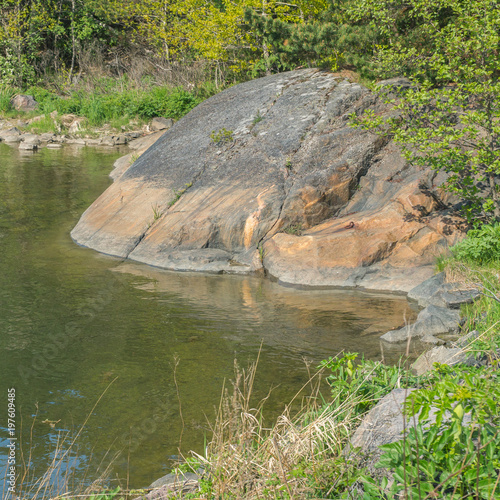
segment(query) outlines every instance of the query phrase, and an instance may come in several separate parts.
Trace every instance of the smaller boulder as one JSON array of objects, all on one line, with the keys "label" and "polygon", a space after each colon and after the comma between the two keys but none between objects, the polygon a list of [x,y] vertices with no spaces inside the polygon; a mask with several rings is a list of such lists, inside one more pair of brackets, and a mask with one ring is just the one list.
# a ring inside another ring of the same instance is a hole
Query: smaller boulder
[{"label": "smaller boulder", "polygon": [[10,102],[11,106],[18,111],[23,111],[25,112],[32,111],[38,108],[38,103],[33,96],[29,95],[16,95]]},{"label": "smaller boulder", "polygon": [[403,431],[408,425],[405,421],[403,411],[403,405],[408,395],[416,389],[394,389],[393,391],[381,399],[374,408],[370,410],[354,433],[350,443],[352,448],[359,448],[361,454],[370,454],[375,463],[382,453],[379,446],[401,440]]},{"label": "smaller boulder", "polygon": [[199,487],[199,478],[198,474],[186,472],[187,473],[171,473],[166,475],[152,483],[149,488],[153,490],[141,499],[145,500],[164,500],[181,497],[186,494],[196,491]]},{"label": "smaller boulder", "polygon": [[38,149],[38,145],[36,143],[26,142],[20,142],[19,145],[19,149],[21,150],[30,151],[34,151]]},{"label": "smaller boulder", "polygon": [[34,144],[37,146],[41,144],[41,141],[38,135],[29,133],[25,133],[27,134],[23,134],[19,137],[22,142],[29,144]]},{"label": "smaller boulder", "polygon": [[0,132],[0,137],[3,141],[8,142],[21,142],[21,137],[20,139],[21,134],[19,130],[15,127]]},{"label": "smaller boulder", "polygon": [[400,329],[391,331],[381,336],[381,340],[392,343],[404,342],[410,338],[419,338],[421,341],[429,343],[439,343],[439,340],[432,336],[457,332],[459,329],[460,315],[459,311],[431,305],[420,312],[414,324]]},{"label": "smaller boulder", "polygon": [[71,124],[68,129],[68,133],[70,134],[74,134],[80,132],[83,128],[86,121],[86,118],[80,117],[76,118],[75,118]]},{"label": "smaller boulder", "polygon": [[455,290],[445,291],[441,294],[441,299],[446,307],[450,309],[460,309],[462,304],[471,304],[480,297],[480,292],[476,289],[471,289],[469,290]]},{"label": "smaller boulder", "polygon": [[114,136],[107,136],[103,137],[100,144],[104,146],[114,146],[115,144],[114,140]]},{"label": "smaller boulder", "polygon": [[155,117],[152,121],[150,126],[150,130],[153,132],[162,130],[166,130],[172,127],[174,123],[174,120],[170,118],[159,117]]},{"label": "smaller boulder", "polygon": [[461,348],[448,348],[444,346],[438,346],[424,353],[413,363],[412,368],[416,373],[417,375],[421,375],[432,370],[435,363],[444,364],[451,366],[467,362],[467,354]]},{"label": "smaller boulder", "polygon": [[127,144],[129,139],[128,138],[125,134],[123,134],[115,137],[114,138],[114,144],[117,145],[125,145]]},{"label": "smaller boulder", "polygon": [[68,128],[69,127],[70,127],[77,117],[76,115],[72,114],[65,114],[60,117],[60,121],[63,126]]},{"label": "smaller boulder", "polygon": [[444,282],[445,277],[443,272],[437,274],[426,280],[408,292],[408,298],[417,301],[419,305],[425,307],[432,304],[437,305],[432,299],[433,296],[440,291],[442,286]]},{"label": "smaller boulder", "polygon": [[52,133],[48,132],[49,133],[42,133],[40,136],[40,140],[43,142],[50,143],[55,141],[56,135]]}]

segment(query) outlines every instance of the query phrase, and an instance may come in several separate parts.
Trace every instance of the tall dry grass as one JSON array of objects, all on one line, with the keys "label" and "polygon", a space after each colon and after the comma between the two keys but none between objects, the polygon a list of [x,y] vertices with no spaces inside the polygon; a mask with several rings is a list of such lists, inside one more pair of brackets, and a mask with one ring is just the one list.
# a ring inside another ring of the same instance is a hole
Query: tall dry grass
[{"label": "tall dry grass", "polygon": [[264,424],[263,409],[269,395],[253,406],[253,389],[258,361],[245,370],[241,369],[235,364],[235,379],[231,388],[224,388],[214,424],[211,426],[212,438],[206,447],[205,456],[195,455],[204,469],[210,491],[205,498],[241,499],[286,498],[293,499],[319,497],[328,498],[342,484],[347,484],[352,468],[347,455],[343,453],[350,432],[360,420],[355,411],[355,397],[334,405],[325,405],[320,395],[321,372],[316,373],[295,397],[271,427]]}]

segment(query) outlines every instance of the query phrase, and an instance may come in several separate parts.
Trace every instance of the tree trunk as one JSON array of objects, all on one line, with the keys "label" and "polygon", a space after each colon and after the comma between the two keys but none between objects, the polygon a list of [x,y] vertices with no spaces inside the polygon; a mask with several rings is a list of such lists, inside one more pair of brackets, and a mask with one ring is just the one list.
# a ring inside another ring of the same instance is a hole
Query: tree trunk
[{"label": "tree trunk", "polygon": [[72,0],[71,7],[72,7],[71,26],[72,48],[72,55],[71,66],[70,71],[68,76],[68,80],[71,85],[72,82],[72,76],[74,71],[75,61],[76,44],[75,35],[74,25],[75,19],[74,21],[75,13],[75,0]]}]

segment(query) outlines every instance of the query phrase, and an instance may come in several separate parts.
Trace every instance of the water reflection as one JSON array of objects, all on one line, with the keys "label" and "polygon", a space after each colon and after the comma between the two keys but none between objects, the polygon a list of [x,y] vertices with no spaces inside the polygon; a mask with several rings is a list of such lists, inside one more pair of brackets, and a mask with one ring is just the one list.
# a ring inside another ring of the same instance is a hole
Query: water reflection
[{"label": "water reflection", "polygon": [[[123,450],[111,469],[112,477],[129,477],[129,486],[140,488],[167,471],[171,463],[169,457],[178,454],[179,437],[183,426],[179,413],[180,396],[184,423],[182,449],[200,451],[225,379],[232,379],[234,358],[244,365],[255,359],[262,344],[262,352],[256,383],[255,398],[265,396],[271,386],[275,387],[269,402],[269,415],[281,410],[308,378],[304,358],[313,365],[341,350],[362,351],[370,358],[380,358],[379,334],[402,324],[414,314],[404,298],[382,294],[333,290],[295,290],[255,277],[221,276],[168,272],[104,256],[75,245],[68,234],[82,213],[109,184],[108,174],[119,151],[66,148],[22,156],[17,149],[0,144],[0,394],[6,394],[7,388],[16,387],[19,426],[17,430],[26,457],[30,448],[34,477],[40,477],[50,463],[54,445],[67,430],[71,440],[79,431],[78,446],[63,465],[73,469],[75,483],[90,483],[97,475],[93,468],[87,471],[92,456],[96,464],[108,464],[110,457]],[[6,455],[5,428],[0,428],[0,485],[5,475]],[[174,380],[174,360],[179,359],[176,376],[179,394]],[[91,413],[84,428],[79,428]]]}]

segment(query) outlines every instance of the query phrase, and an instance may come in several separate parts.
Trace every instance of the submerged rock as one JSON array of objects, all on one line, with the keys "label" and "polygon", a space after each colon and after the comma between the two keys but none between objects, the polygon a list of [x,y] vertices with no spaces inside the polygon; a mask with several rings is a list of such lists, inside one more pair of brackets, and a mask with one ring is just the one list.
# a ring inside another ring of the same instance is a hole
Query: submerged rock
[{"label": "submerged rock", "polygon": [[275,75],[235,86],[205,101],[176,123],[127,169],[125,161],[116,173],[115,182],[84,214],[71,235],[76,242],[104,253],[174,270],[200,270],[216,272],[250,272],[263,268],[282,283],[301,285],[348,286],[407,291],[433,274],[432,264],[436,255],[457,239],[457,221],[446,210],[446,197],[437,187],[443,180],[434,172],[407,165],[396,147],[377,136],[349,127],[349,114],[371,108],[378,113],[388,112],[366,88],[329,73],[309,69]]}]

